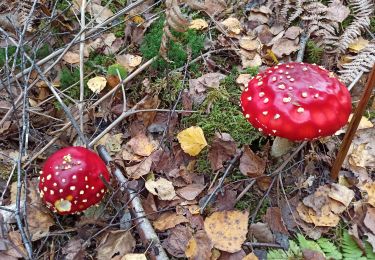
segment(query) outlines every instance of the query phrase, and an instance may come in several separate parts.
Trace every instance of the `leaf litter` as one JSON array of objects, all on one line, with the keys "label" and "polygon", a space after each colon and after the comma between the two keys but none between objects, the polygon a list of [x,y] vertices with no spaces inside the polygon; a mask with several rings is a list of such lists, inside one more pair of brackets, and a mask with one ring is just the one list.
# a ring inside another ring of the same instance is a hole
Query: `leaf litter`
[{"label": "leaf litter", "polygon": [[[331,181],[328,174],[346,126],[333,137],[316,140],[300,151],[284,169],[277,173],[278,167],[290,157],[295,145],[290,143],[280,145],[275,152],[268,147],[275,139],[266,137],[245,143],[237,139],[237,135],[223,126],[207,125],[202,121],[191,123],[190,119],[197,113],[205,117],[216,116],[222,119],[228,116],[232,105],[241,113],[238,104],[238,93],[246,88],[249,80],[255,76],[250,67],[262,71],[269,66],[295,59],[301,48],[305,27],[311,19],[320,19],[344,24],[353,12],[346,4],[336,0],[326,5],[321,18],[305,17],[310,8],[297,10],[305,23],[279,20],[283,14],[259,1],[240,6],[222,1],[186,1],[186,11],[179,17],[178,9],[168,13],[168,25],[178,25],[176,18],[184,17],[184,38],[172,32],[168,37],[171,42],[169,52],[175,51],[175,47],[195,33],[205,38],[198,55],[193,53],[198,46],[190,45],[185,48],[188,66],[180,65],[169,70],[168,75],[153,67],[131,75],[151,59],[142,50],[142,42],[157,20],[151,1],[146,1],[128,13],[115,16],[120,7],[117,1],[106,5],[101,1],[90,1],[85,14],[97,26],[114,16],[116,25],[107,32],[95,34],[86,38],[83,51],[85,87],[90,90],[84,98],[87,123],[83,125],[84,133],[91,139],[103,130],[108,132],[94,145],[103,144],[114,159],[114,164],[122,169],[129,180],[128,186],[136,191],[163,247],[171,257],[194,259],[264,259],[270,245],[287,249],[288,239],[292,241],[300,233],[315,240],[321,237],[335,238],[343,223],[360,247],[364,248],[367,242],[375,248],[374,119],[374,107],[369,108],[362,119],[345,160],[338,182]],[[56,252],[55,258],[74,259],[92,258],[103,259],[148,259],[150,250],[132,226],[137,221],[127,216],[129,199],[123,191],[123,187],[115,180],[108,183],[112,188],[106,199],[109,203],[99,204],[95,214],[86,213],[80,216],[58,217],[41,203],[36,187],[38,171],[44,159],[57,148],[76,143],[76,133],[59,129],[59,123],[66,122],[66,117],[53,99],[45,81],[39,80],[37,84],[38,90],[28,92],[31,128],[26,155],[21,160],[22,165],[32,158],[25,170],[27,182],[20,196],[16,191],[17,184],[12,176],[14,161],[3,155],[17,150],[18,123],[22,111],[18,105],[13,118],[5,115],[12,105],[8,97],[1,101],[0,115],[6,119],[0,127],[1,139],[1,186],[5,191],[1,198],[2,208],[0,213],[5,229],[1,238],[0,256],[25,257],[28,253],[13,214],[18,196],[28,204],[26,209],[21,202],[21,211],[25,210],[30,242],[42,252]],[[79,70],[80,50],[77,44],[66,51],[61,61],[46,75],[54,82],[73,115],[77,116],[78,92],[67,91],[79,81],[72,73],[64,78],[62,68],[72,72]],[[50,24],[65,35],[48,43],[49,47],[59,48],[70,42],[80,24],[75,18],[80,12],[80,0],[64,12],[58,9],[59,25]],[[90,106],[120,83],[120,78],[108,74],[111,65],[121,66],[133,78],[123,85],[125,92],[117,91],[110,98],[94,109]],[[351,61],[373,43],[364,30],[351,40],[342,56]],[[305,259],[325,259],[329,253],[313,248],[303,248],[299,256]],[[327,51],[319,64],[339,72],[344,63],[334,64],[335,56]],[[135,108],[146,111],[130,115],[110,129],[106,129],[118,116]],[[320,43],[314,48],[327,48],[316,34],[310,34],[310,41]],[[37,152],[55,138],[56,147]],[[304,59],[311,58],[311,42],[307,46]],[[224,100],[220,115],[214,115],[216,106]],[[201,207],[207,198],[211,200],[206,208]],[[65,16],[72,18],[70,22],[61,22]],[[29,82],[37,79],[33,70]],[[233,12],[244,7],[244,14]],[[41,242],[51,236],[52,242]],[[164,25],[161,32],[171,30]],[[170,112],[184,109],[190,112]],[[159,51],[160,41],[155,44]],[[159,113],[160,108],[168,110]]]}]

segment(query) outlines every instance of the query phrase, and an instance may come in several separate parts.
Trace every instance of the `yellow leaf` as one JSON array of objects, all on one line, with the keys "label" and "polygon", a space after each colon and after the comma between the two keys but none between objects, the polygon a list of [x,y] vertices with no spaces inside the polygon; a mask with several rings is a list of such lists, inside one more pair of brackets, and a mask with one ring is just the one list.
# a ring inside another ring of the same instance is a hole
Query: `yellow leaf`
[{"label": "yellow leaf", "polygon": [[171,182],[164,178],[160,178],[156,181],[152,179],[146,181],[145,186],[148,191],[153,194],[158,196],[160,200],[173,200],[176,195],[172,182]]},{"label": "yellow leaf", "polygon": [[191,21],[189,28],[192,29],[198,30],[202,30],[208,27],[208,23],[203,19],[195,19]]},{"label": "yellow leaf", "polygon": [[223,21],[222,20],[222,25],[224,25],[229,32],[230,33],[236,34],[240,34],[242,28],[241,25],[240,21],[236,18],[232,17],[230,17]]},{"label": "yellow leaf", "polygon": [[248,231],[248,212],[243,212],[234,210],[232,211],[226,211],[216,212],[211,215],[205,219],[204,225],[204,229],[216,248],[220,250],[232,253],[236,252],[241,250],[242,243],[246,240],[246,235]]},{"label": "yellow leaf", "polygon": [[177,138],[184,152],[192,156],[195,156],[199,154],[203,148],[207,146],[207,144],[203,131],[200,127],[193,126],[191,127],[186,129],[180,132],[177,136]]},{"label": "yellow leaf", "polygon": [[367,183],[361,186],[360,188],[362,192],[367,193],[367,195],[364,194],[365,200],[366,202],[370,204],[370,205],[375,207],[375,182],[370,182],[372,183]]},{"label": "yellow leaf", "polygon": [[368,46],[369,42],[369,41],[361,37],[358,38],[348,46],[349,50],[356,53],[360,52],[360,51]]},{"label": "yellow leaf", "polygon": [[198,255],[197,254],[198,249],[197,242],[193,236],[189,241],[187,246],[185,250],[185,253],[186,257],[191,258],[194,256]]},{"label": "yellow leaf", "polygon": [[253,253],[251,253],[247,255],[241,260],[258,260],[258,257]]},{"label": "yellow leaf", "polygon": [[144,22],[144,20],[141,16],[137,15],[133,17],[132,18],[131,20],[135,23],[140,24]]},{"label": "yellow leaf", "polygon": [[155,221],[153,223],[154,228],[159,231],[164,231],[168,229],[172,228],[179,224],[188,222],[187,218],[174,212],[167,212],[165,213],[164,213]]},{"label": "yellow leaf", "polygon": [[105,77],[100,76],[96,76],[96,77],[90,79],[87,83],[89,89],[95,93],[99,93],[105,88],[107,81]]}]

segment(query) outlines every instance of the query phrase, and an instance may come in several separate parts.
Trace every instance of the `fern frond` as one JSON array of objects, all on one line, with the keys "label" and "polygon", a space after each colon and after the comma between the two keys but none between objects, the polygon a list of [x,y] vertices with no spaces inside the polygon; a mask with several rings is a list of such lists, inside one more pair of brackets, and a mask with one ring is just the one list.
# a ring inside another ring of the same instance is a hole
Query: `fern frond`
[{"label": "fern frond", "polygon": [[316,241],[324,253],[327,259],[340,260],[342,259],[342,255],[339,251],[335,245],[326,238],[321,238]]},{"label": "fern frond", "polygon": [[340,75],[340,78],[343,82],[348,83],[352,82],[359,74],[365,73],[370,71],[372,67],[375,63],[375,40],[372,40],[367,47],[360,51],[360,52],[355,58],[352,62],[343,65],[343,70],[339,71]]},{"label": "fern frond", "polygon": [[364,260],[368,259],[366,257],[362,257],[363,253],[362,251],[354,240],[348,232],[348,231],[345,230],[343,233],[342,244],[342,255],[344,260]]},{"label": "fern frond", "polygon": [[375,253],[373,252],[373,248],[370,243],[366,241],[365,244],[365,248],[366,256],[368,260],[375,260]]},{"label": "fern frond", "polygon": [[301,249],[309,249],[314,251],[318,251],[319,252],[324,253],[322,249],[320,247],[318,243],[312,240],[307,240],[303,235],[299,234],[297,235],[297,239],[299,243]]}]

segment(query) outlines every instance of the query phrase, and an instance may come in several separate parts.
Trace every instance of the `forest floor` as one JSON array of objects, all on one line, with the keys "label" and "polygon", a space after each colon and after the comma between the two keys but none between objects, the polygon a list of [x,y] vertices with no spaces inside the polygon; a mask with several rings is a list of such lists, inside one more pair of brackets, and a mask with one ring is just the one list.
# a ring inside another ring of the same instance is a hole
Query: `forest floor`
[{"label": "forest floor", "polygon": [[[375,62],[375,28],[374,3],[370,0],[326,1],[274,1],[216,0],[194,1],[57,0],[5,1],[0,4],[0,259],[198,259],[375,259],[375,100],[372,92],[337,179],[332,179],[330,174],[348,125],[331,136],[303,142],[288,142],[276,147],[275,137],[264,135],[247,121],[241,110],[240,97],[251,78],[270,67],[289,62],[314,63],[325,68],[348,87],[351,95],[353,112],[361,102],[370,71]],[[96,152],[105,160],[110,159],[111,180],[105,183],[107,192],[101,202],[79,214],[61,215],[46,204],[38,185],[45,160],[56,151],[67,146],[85,146]]]}]

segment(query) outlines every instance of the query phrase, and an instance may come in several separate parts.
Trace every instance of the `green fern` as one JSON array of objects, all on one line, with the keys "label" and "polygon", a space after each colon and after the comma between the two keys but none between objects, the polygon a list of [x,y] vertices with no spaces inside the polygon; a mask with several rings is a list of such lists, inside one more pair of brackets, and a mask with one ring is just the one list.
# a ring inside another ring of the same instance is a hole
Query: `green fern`
[{"label": "green fern", "polygon": [[324,253],[327,259],[337,260],[341,260],[342,259],[342,255],[337,248],[336,245],[331,242],[326,238],[321,238],[317,240],[317,243],[320,247]]},{"label": "green fern", "polygon": [[373,252],[373,248],[370,244],[369,242],[365,242],[365,248],[366,256],[368,260],[375,260],[375,253]]},{"label": "green fern", "polygon": [[342,242],[342,249],[343,259],[346,260],[364,260],[368,259],[366,257],[362,257],[363,253],[363,252],[348,232],[348,231],[345,230],[343,233]]},{"label": "green fern", "polygon": [[318,244],[318,243],[312,240],[308,240],[303,236],[300,234],[298,234],[297,237],[297,239],[299,243],[299,245],[302,250],[305,249],[309,249],[311,250],[320,252],[324,254],[324,253],[321,248]]}]

